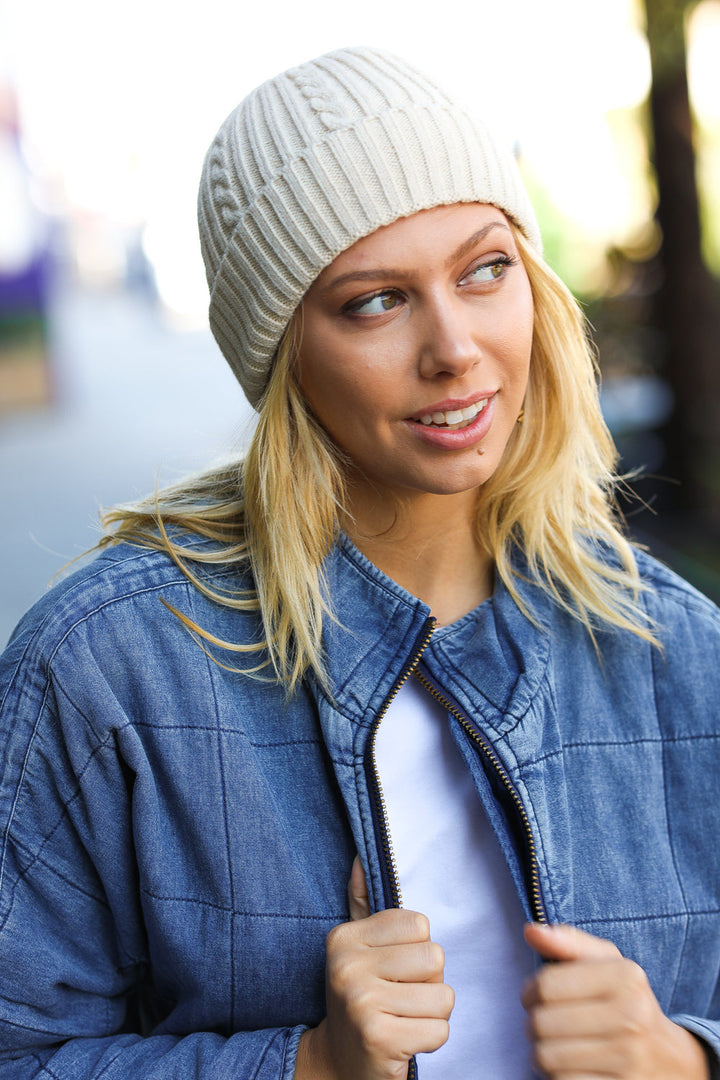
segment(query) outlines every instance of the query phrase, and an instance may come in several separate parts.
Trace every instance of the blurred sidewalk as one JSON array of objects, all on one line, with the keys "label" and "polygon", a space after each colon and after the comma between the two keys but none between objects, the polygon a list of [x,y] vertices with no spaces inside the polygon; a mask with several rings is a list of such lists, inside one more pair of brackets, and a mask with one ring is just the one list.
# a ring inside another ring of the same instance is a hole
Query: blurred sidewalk
[{"label": "blurred sidewalk", "polygon": [[98,538],[97,507],[131,500],[239,448],[246,439],[252,412],[208,331],[183,331],[170,328],[154,306],[137,293],[93,293],[70,289],[56,296],[50,316],[54,400],[51,406],[0,416],[0,648],[4,645],[16,621],[66,563],[92,546]]}]

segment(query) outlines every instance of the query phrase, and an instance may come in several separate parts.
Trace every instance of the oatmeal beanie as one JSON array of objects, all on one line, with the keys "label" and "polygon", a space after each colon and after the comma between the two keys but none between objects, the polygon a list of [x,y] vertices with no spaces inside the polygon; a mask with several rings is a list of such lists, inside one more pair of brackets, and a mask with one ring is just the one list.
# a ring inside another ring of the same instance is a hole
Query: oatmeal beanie
[{"label": "oatmeal beanie", "polygon": [[225,120],[207,153],[200,183],[198,210],[201,245],[210,291],[210,329],[253,406],[257,407],[266,388],[276,348],[299,302],[316,277],[337,255],[378,228],[423,209],[461,202],[491,203],[505,212],[538,250],[541,245],[537,223],[512,155],[422,74],[398,58],[371,48],[341,49],[284,72],[255,89]]}]

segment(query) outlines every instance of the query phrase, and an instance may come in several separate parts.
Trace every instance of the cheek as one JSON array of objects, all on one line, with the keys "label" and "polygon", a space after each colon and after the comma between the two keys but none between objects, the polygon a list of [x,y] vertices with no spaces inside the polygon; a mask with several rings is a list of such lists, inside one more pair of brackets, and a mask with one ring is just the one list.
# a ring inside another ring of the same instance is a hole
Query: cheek
[{"label": "cheek", "polygon": [[521,311],[515,318],[509,321],[503,343],[504,352],[508,362],[514,368],[518,375],[526,375],[529,367],[534,335],[534,315],[532,306]]},{"label": "cheek", "polygon": [[533,331],[532,324],[515,323],[507,327],[501,337],[496,338],[495,344],[496,354],[503,369],[505,377],[513,382],[525,378],[529,368],[533,339]]},{"label": "cheek", "polygon": [[395,371],[389,357],[383,356],[382,362],[368,358],[367,353],[356,355],[346,347],[333,348],[331,343],[299,357],[297,373],[298,383],[305,399],[319,418],[324,419],[323,415],[328,409],[332,409],[336,417],[345,413],[350,416],[361,411],[375,413],[382,402],[387,400],[396,381]]},{"label": "cheek", "polygon": [[300,354],[297,364],[297,381],[304,398],[316,414],[320,415],[325,407],[337,397],[338,392],[336,387],[337,377],[336,365],[333,364],[331,355],[322,350],[314,349],[310,352]]},{"label": "cheek", "polygon": [[367,398],[367,388],[360,372],[343,364],[342,359],[334,355],[319,355],[315,353],[311,363],[300,361],[298,372],[298,381],[302,395],[319,422],[337,444],[347,449],[347,438],[371,411]]},{"label": "cheek", "polygon": [[493,312],[493,318],[487,329],[492,340],[492,346],[502,362],[518,370],[528,363],[534,334],[534,304],[529,280],[524,274],[521,278],[513,278],[512,287],[503,294]]}]

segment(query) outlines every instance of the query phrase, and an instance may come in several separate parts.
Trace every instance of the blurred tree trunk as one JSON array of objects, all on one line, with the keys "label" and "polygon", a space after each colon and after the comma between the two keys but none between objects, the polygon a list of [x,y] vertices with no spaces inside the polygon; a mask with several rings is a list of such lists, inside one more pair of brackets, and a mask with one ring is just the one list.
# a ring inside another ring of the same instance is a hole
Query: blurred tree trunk
[{"label": "blurred tree trunk", "polygon": [[674,390],[676,411],[666,433],[668,454],[666,472],[682,482],[674,497],[675,509],[707,512],[720,524],[720,316],[717,287],[702,260],[691,112],[688,91],[684,23],[687,12],[695,5],[691,0],[644,0],[652,66],[651,115],[654,140],[653,158],[659,197],[656,215],[662,234],[662,284],[657,297],[656,322],[665,342],[664,372]]}]

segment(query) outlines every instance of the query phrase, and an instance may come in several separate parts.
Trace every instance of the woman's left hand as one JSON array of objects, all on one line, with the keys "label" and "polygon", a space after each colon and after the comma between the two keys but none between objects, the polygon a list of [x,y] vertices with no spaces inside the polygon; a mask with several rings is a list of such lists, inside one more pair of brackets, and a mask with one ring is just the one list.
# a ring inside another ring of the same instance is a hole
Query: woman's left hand
[{"label": "woman's left hand", "polygon": [[536,1064],[549,1080],[609,1080],[710,1080],[709,1064],[701,1042],[687,1030],[672,1022],[661,1010],[642,968],[622,956],[614,944],[569,926],[526,925],[525,940],[542,958],[556,962],[544,965],[525,985],[521,999],[529,1018],[529,1030]]}]

